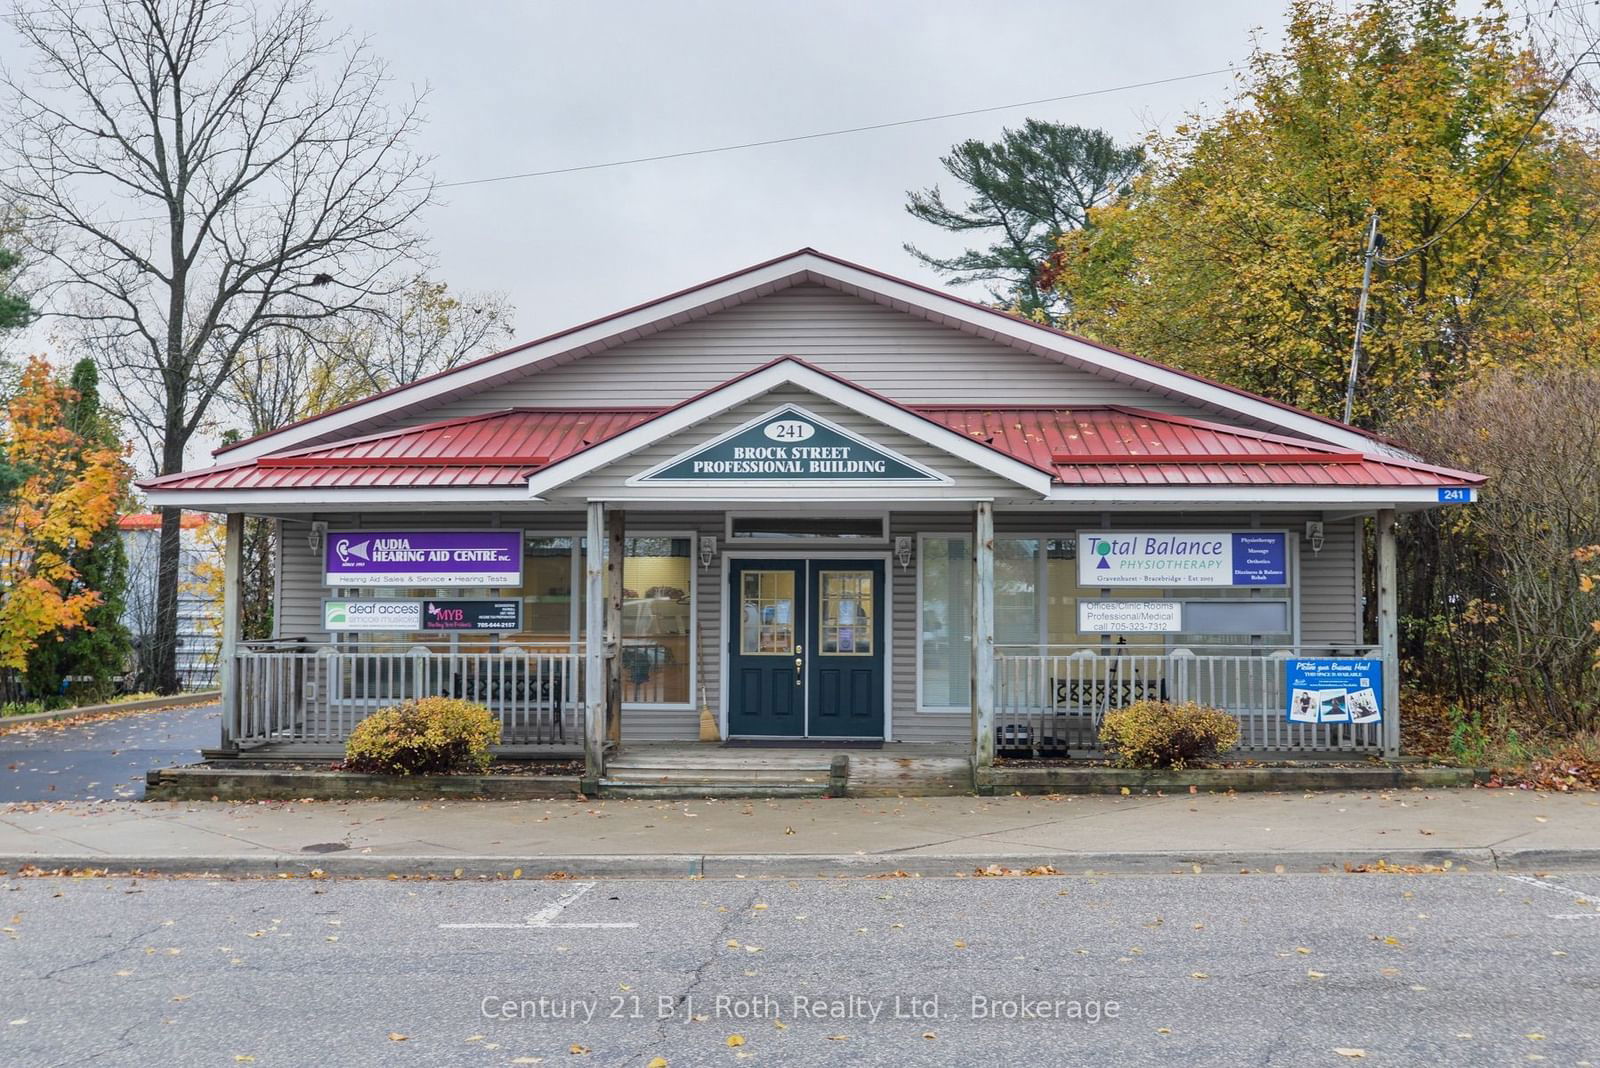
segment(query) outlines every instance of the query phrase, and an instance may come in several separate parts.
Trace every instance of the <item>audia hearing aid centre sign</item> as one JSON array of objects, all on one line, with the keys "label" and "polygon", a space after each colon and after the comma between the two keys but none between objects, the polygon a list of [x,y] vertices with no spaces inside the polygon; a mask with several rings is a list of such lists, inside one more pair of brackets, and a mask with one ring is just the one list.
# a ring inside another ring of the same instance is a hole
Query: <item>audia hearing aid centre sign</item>
[{"label": "audia hearing aid centre sign", "polygon": [[339,587],[418,587],[521,586],[523,534],[521,530],[490,529],[486,530],[348,530],[327,532],[324,544],[324,584]]},{"label": "audia hearing aid centre sign", "polygon": [[1104,531],[1078,534],[1077,554],[1080,586],[1287,586],[1287,534],[1283,532],[1140,532]]},{"label": "audia hearing aid centre sign", "polygon": [[868,441],[796,405],[784,405],[708,443],[680,455],[630,480],[633,484],[729,482],[872,483],[946,483],[948,479],[891,450]]}]

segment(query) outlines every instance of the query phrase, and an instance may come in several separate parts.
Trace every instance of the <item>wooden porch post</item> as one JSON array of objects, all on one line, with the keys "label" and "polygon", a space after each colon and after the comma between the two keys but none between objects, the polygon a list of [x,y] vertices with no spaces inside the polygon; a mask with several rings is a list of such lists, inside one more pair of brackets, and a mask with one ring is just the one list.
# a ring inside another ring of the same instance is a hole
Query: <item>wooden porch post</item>
[{"label": "wooden porch post", "polygon": [[975,768],[992,766],[995,752],[994,541],[994,518],[992,502],[978,502],[974,515],[972,585],[972,636],[971,699],[973,742],[973,760]]},{"label": "wooden porch post", "polygon": [[608,514],[608,536],[609,544],[607,609],[605,631],[608,641],[607,699],[607,739],[613,746],[620,746],[622,739],[623,651],[623,589],[625,542],[625,512],[621,509],[613,509]]},{"label": "wooden porch post", "polygon": [[585,671],[584,675],[585,713],[584,728],[585,792],[595,792],[604,773],[604,754],[607,703],[605,663],[605,624],[606,620],[605,577],[606,510],[603,502],[591,501],[587,505],[585,610]]},{"label": "wooden porch post", "polygon": [[1376,514],[1377,612],[1379,647],[1382,660],[1382,699],[1383,715],[1381,737],[1384,757],[1390,759],[1398,757],[1400,750],[1400,720],[1397,599],[1397,557],[1395,531],[1395,509],[1380,509]]},{"label": "wooden porch post", "polygon": [[242,550],[244,518],[243,513],[231,512],[226,515],[223,570],[223,598],[218,673],[222,704],[221,747],[227,749],[236,747],[239,735],[240,696],[236,666],[237,647],[240,635],[242,603]]}]

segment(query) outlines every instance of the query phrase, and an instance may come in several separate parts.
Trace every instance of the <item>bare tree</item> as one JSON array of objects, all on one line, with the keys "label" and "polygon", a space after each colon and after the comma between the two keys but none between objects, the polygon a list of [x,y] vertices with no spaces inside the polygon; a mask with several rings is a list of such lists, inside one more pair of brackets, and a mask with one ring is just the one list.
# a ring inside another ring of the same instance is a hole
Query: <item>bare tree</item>
[{"label": "bare tree", "polygon": [[345,319],[349,330],[330,339],[341,354],[341,365],[347,376],[344,382],[357,397],[407,383],[452,368],[466,360],[499,347],[512,337],[514,308],[504,294],[491,292],[452,294],[446,283],[420,276],[392,295],[370,317]]},{"label": "bare tree", "polygon": [[[394,109],[384,102],[390,78],[366,45],[335,32],[307,0],[292,0],[263,13],[245,0],[21,0],[9,20],[33,58],[32,70],[3,77],[11,105],[0,187],[33,222],[34,254],[55,272],[52,313],[66,318],[76,339],[96,355],[158,474],[182,470],[188,444],[254,339],[270,329],[299,329],[362,306],[419,250],[413,220],[433,192],[427,166],[407,145],[420,122],[417,97]],[[163,511],[157,589],[157,689],[175,690],[179,536],[177,509]]]}]

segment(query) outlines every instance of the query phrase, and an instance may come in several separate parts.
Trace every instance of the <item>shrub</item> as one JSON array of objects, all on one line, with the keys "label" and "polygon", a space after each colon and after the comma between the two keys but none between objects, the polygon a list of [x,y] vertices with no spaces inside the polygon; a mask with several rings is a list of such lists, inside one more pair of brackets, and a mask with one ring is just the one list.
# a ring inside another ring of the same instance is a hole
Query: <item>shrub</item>
[{"label": "shrub", "polygon": [[1118,766],[1141,768],[1182,768],[1191,762],[1211,757],[1220,751],[1234,747],[1239,741],[1239,723],[1225,712],[1191,702],[1174,704],[1144,699],[1106,712],[1099,733],[1101,744],[1114,753]]},{"label": "shrub", "polygon": [[489,747],[499,740],[499,725],[484,706],[453,698],[428,697],[381,709],[358,724],[347,741],[346,766],[354,771],[397,774],[445,774],[457,772],[481,772],[490,765]]}]

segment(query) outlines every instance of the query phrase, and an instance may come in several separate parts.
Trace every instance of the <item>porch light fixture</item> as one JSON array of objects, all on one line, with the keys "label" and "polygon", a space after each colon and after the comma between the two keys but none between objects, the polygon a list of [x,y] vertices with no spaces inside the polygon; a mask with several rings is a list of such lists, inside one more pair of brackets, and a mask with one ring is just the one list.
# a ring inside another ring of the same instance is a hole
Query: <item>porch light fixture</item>
[{"label": "porch light fixture", "polygon": [[1305,534],[1314,555],[1319,554],[1324,544],[1324,524],[1320,521],[1307,521],[1305,530]]},{"label": "porch light fixture", "polygon": [[701,535],[698,542],[699,558],[702,568],[709,568],[716,554],[717,548],[717,538],[713,535]]},{"label": "porch light fixture", "polygon": [[307,537],[308,547],[313,554],[319,552],[328,528],[327,521],[313,521],[310,525],[310,530]]},{"label": "porch light fixture", "polygon": [[903,570],[908,569],[913,556],[913,539],[909,536],[896,536],[894,543],[894,557]]}]

